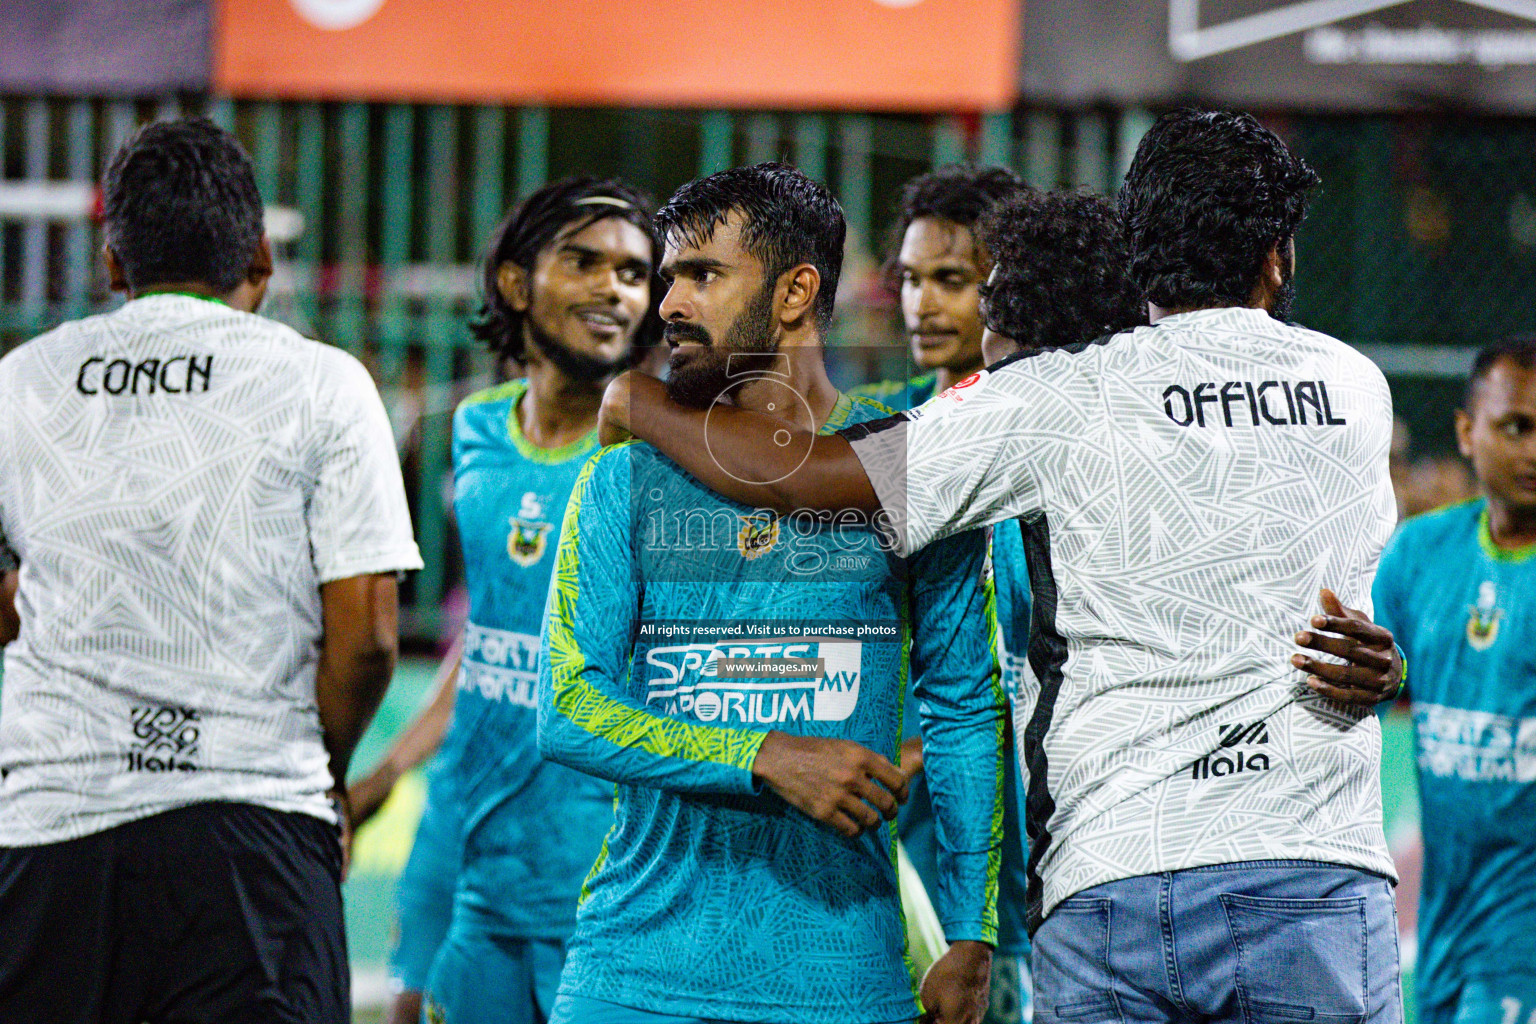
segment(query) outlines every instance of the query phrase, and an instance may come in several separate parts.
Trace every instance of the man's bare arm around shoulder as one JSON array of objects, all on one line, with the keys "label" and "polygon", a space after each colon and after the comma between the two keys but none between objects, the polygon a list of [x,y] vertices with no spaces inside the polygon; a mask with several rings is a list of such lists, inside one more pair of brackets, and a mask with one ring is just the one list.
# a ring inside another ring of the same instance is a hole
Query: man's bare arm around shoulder
[{"label": "man's bare arm around shoulder", "polygon": [[798,510],[859,510],[873,516],[882,506],[865,470],[846,439],[836,434],[819,436],[767,415],[721,404],[706,410],[681,405],[668,398],[663,382],[631,370],[614,379],[605,395],[599,424],[605,444],[635,436],[650,443],[715,492],[742,503],[788,514]]}]

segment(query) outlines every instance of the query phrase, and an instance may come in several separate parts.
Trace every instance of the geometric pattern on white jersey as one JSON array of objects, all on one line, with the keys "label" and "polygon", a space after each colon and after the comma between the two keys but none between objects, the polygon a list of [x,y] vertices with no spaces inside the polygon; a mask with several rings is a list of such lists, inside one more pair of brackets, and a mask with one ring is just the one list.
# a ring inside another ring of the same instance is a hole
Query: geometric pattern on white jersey
[{"label": "geometric pattern on white jersey", "polygon": [[1393,412],[1387,384],[1373,363],[1331,337],[1276,321],[1260,310],[1230,308],[1182,314],[1090,344],[1024,353],[900,417],[845,431],[907,553],[950,534],[1015,517],[1023,521],[1037,623],[1017,719],[1026,722],[1019,757],[1028,782],[1031,931],[1064,897],[1117,878],[1242,860],[1292,858],[1344,864],[1395,877],[1382,832],[1379,778],[1380,733],[1376,715],[1319,698],[1289,664],[1293,634],[1316,612],[1318,588],[1332,587],[1346,605],[1367,610],[1377,561],[1396,520],[1387,466]]},{"label": "geometric pattern on white jersey", "polygon": [[0,538],[20,561],[21,636],[7,647],[0,724],[0,847],[68,840],[191,802],[228,799],[335,820],[324,794],[331,782],[314,695],[321,624],[320,583],[344,577],[420,568],[390,428],[375,385],[357,359],[264,318],[191,296],[156,294],[129,302],[117,311],[66,324],[0,359]]}]

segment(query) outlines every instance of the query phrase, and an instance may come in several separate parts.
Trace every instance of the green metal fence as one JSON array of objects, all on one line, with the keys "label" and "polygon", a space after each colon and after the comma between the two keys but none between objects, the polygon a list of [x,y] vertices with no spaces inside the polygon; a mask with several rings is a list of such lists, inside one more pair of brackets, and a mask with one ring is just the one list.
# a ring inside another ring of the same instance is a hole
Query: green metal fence
[{"label": "green metal fence", "polygon": [[[408,631],[432,636],[452,572],[454,543],[444,495],[451,412],[457,398],[493,372],[463,328],[475,302],[473,264],[506,206],[545,181],[571,173],[620,174],[662,199],[688,178],[733,164],[786,158],[831,185],[845,205],[850,231],[836,342],[869,351],[903,352],[892,299],[880,285],[878,266],[899,185],[926,168],[961,159],[1012,164],[1034,185],[1114,190],[1152,114],[1141,110],[1020,111],[963,117],[811,113],[585,109],[246,101],[180,95],[153,101],[0,97],[0,177],[7,188],[18,182],[89,182],[137,125],[151,119],[201,111],[236,132],[251,152],[265,201],[296,210],[305,229],[279,248],[280,267],[266,312],[359,355],[374,370],[396,423],[426,566],[406,591]],[[1298,241],[1298,312],[1305,323],[1366,347],[1395,379],[1401,409],[1430,449],[1449,446],[1449,402],[1467,359],[1462,347],[1536,323],[1536,122],[1503,119],[1273,118],[1272,123],[1320,169],[1326,184]],[[0,350],[59,321],[110,307],[95,225],[87,217],[0,217]]]},{"label": "green metal fence", "polygon": [[[454,561],[443,483],[448,467],[450,416],[456,398],[492,373],[489,358],[474,348],[463,325],[475,302],[473,265],[508,204],[551,178],[573,173],[620,174],[661,197],[698,174],[744,162],[784,158],[833,185],[846,207],[850,246],[839,341],[900,349],[889,299],[878,286],[878,256],[894,196],[902,181],[931,166],[966,159],[1015,164],[1041,187],[1073,182],[1104,191],[1113,185],[1146,119],[1144,115],[1034,113],[945,118],[808,113],[571,109],[254,102],[182,96],[153,101],[72,100],[14,97],[0,101],[0,168],[6,182],[94,181],[115,148],[143,121],[201,111],[237,133],[252,154],[263,198],[301,214],[305,230],[278,250],[280,266],[267,312],[364,358],[375,372],[397,425],[426,569],[407,587],[407,630],[431,636]],[[35,334],[50,325],[113,305],[99,260],[100,232],[89,219],[10,217],[0,225],[0,348]]]}]

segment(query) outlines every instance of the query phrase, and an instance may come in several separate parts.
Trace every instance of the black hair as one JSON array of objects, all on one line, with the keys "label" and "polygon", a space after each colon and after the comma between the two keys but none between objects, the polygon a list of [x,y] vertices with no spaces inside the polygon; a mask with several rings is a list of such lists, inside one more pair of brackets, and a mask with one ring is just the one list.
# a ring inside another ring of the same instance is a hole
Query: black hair
[{"label": "black hair", "polygon": [[896,258],[907,230],[914,220],[925,217],[939,218],[973,230],[988,209],[1000,201],[1030,188],[1013,170],[1004,167],[950,164],[915,177],[903,185],[889,243],[890,258],[886,268],[888,273],[894,271]]},{"label": "black hair", "polygon": [[1251,114],[1183,109],[1162,115],[1141,140],[1118,197],[1130,249],[1130,274],[1151,301],[1167,309],[1248,304],[1268,253],[1291,240],[1303,218],[1307,202],[1321,182],[1315,172]]},{"label": "black hair", "polygon": [[1536,334],[1526,333],[1510,336],[1479,349],[1472,365],[1464,397],[1463,409],[1470,412],[1473,408],[1478,388],[1499,361],[1507,359],[1526,370],[1536,370]]},{"label": "black hair", "polygon": [[660,249],[649,198],[623,181],[582,176],[565,178],[542,187],[512,207],[494,233],[482,266],[482,305],[469,325],[472,334],[499,356],[524,360],[524,313],[514,309],[503,296],[497,283],[501,266],[511,261],[527,273],[530,287],[537,257],[559,236],[578,232],[605,219],[621,219],[640,229],[652,243],[650,303],[636,336],[631,361],[638,362],[643,349],[659,343],[662,327],[658,312],[663,289],[654,271]]},{"label": "black hair", "polygon": [[1147,323],[1146,299],[1128,276],[1128,250],[1119,217],[1109,200],[1081,191],[1040,192],[1030,189],[998,202],[980,221],[980,238],[994,258],[995,273],[981,289],[987,326],[1027,349],[1075,344]]},{"label": "black hair", "polygon": [[744,216],[740,237],[744,249],[763,264],[767,288],[781,275],[798,264],[811,264],[820,276],[820,288],[815,305],[816,322],[823,332],[830,327],[843,257],[846,229],[843,211],[829,190],[797,169],[777,161],[726,170],[690,182],[681,187],[655,216],[662,239],[694,246],[705,244],[734,211]]},{"label": "black hair", "polygon": [[102,182],[102,212],[106,245],[112,250],[131,290],[136,291],[158,284],[196,281],[223,295],[239,286],[246,278],[264,230],[264,212],[250,159],[233,135],[201,117],[147,124],[117,150],[106,171]]}]

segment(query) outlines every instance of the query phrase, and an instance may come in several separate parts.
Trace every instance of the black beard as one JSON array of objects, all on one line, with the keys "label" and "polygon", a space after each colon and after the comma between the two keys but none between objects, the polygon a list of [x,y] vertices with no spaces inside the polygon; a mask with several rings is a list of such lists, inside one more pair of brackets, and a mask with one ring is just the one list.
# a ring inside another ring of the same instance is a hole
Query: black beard
[{"label": "black beard", "polygon": [[1296,296],[1296,287],[1293,279],[1294,269],[1293,260],[1288,257],[1283,264],[1281,286],[1275,294],[1270,314],[1276,320],[1289,324],[1293,319],[1293,307]]},{"label": "black beard", "polygon": [[1288,277],[1276,294],[1270,314],[1274,319],[1288,324],[1293,321],[1293,307],[1296,295],[1295,282]]},{"label": "black beard", "polygon": [[530,317],[525,320],[526,337],[538,351],[542,355],[562,373],[573,380],[584,382],[596,382],[617,373],[629,365],[629,352],[611,361],[586,354],[567,347],[564,343],[541,329]]},{"label": "black beard", "polygon": [[[772,355],[777,347],[772,335],[772,318],[773,282],[752,299],[726,332],[721,345],[710,344],[681,365],[673,361],[665,384],[669,398],[681,404],[697,408],[707,408],[727,396],[734,386],[745,382],[758,368],[756,358],[741,359],[742,355],[767,357]],[[677,337],[693,340],[699,336],[686,329],[692,325],[674,325],[685,329],[676,332]],[[697,331],[707,339],[708,335],[701,328]],[[733,353],[737,358],[733,366],[731,359]]]}]

